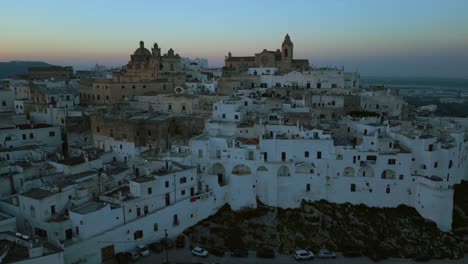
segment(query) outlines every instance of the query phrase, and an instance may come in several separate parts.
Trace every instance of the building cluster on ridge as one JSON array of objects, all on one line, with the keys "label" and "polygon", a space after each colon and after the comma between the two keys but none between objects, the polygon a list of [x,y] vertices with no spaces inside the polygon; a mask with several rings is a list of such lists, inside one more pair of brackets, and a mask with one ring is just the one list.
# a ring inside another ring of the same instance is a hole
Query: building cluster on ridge
[{"label": "building cluster on ridge", "polygon": [[32,69],[29,78],[14,78],[2,80],[0,90],[0,214],[1,254],[6,260],[17,261],[21,255],[32,263],[77,263],[86,260],[90,263],[101,262],[138,245],[159,241],[166,230],[171,237],[213,214],[227,203],[235,210],[257,207],[258,203],[284,208],[298,208],[302,201],[326,200],[337,203],[362,204],[375,207],[396,207],[401,204],[413,207],[425,218],[435,222],[441,230],[450,231],[452,221],[453,185],[468,179],[468,121],[460,119],[417,116],[416,110],[399,96],[398,91],[379,86],[362,87],[359,72],[348,72],[338,67],[316,68],[306,60],[294,59],[294,44],[287,34],[279,51],[264,50],[252,56],[235,57],[229,52],[222,69],[209,68],[207,60],[183,58],[171,49],[164,55],[157,43],[149,51],[141,41],[127,65],[117,70],[96,66],[95,70],[70,73],[68,68]]}]

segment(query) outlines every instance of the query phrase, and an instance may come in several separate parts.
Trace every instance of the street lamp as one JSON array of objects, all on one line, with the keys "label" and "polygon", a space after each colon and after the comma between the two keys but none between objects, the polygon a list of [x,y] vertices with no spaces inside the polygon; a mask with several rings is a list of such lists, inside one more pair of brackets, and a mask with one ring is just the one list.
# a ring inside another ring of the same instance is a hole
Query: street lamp
[{"label": "street lamp", "polygon": [[164,230],[165,234],[165,248],[166,258],[165,263],[169,263],[168,256],[168,250],[167,246],[168,242],[168,238],[167,229]]}]

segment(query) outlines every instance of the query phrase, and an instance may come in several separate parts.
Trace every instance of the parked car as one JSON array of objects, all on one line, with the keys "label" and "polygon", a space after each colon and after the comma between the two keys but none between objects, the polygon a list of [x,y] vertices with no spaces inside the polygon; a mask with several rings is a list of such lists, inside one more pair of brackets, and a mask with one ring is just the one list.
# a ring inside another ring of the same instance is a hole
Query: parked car
[{"label": "parked car", "polygon": [[343,256],[348,257],[360,257],[362,254],[360,250],[356,249],[348,249],[343,251]]},{"label": "parked car", "polygon": [[268,249],[259,249],[256,253],[256,257],[259,258],[273,258],[275,257],[275,253],[274,250]]},{"label": "parked car", "polygon": [[225,255],[225,253],[224,249],[220,248],[212,247],[206,249],[210,252],[209,253],[219,257],[221,257]]},{"label": "parked car", "polygon": [[236,257],[248,257],[249,253],[248,254],[248,250],[242,249],[236,249],[238,250],[234,250],[231,252],[231,256]]},{"label": "parked car", "polygon": [[294,253],[294,258],[297,260],[301,260],[312,259],[314,258],[314,254],[310,251],[302,249],[300,250],[296,250]]},{"label": "parked car", "polygon": [[318,253],[318,257],[321,258],[334,258],[332,259],[336,258],[336,254],[333,252],[326,249],[320,249]]},{"label": "parked car", "polygon": [[196,247],[192,250],[192,254],[196,256],[203,257],[207,257],[209,252],[206,250],[200,247]]},{"label": "parked car", "polygon": [[137,245],[136,250],[139,254],[139,255],[144,256],[149,256],[150,254],[150,253],[147,247],[141,244],[139,245]]},{"label": "parked car", "polygon": [[130,261],[134,262],[138,260],[139,259],[139,255],[137,251],[135,250],[131,250],[131,251],[127,253],[129,253]]},{"label": "parked car", "polygon": [[162,238],[160,241],[160,242],[164,249],[164,247],[167,247],[169,249],[173,248],[174,247],[174,243],[171,239],[167,238],[166,240],[166,238]]},{"label": "parked car", "polygon": [[183,235],[179,235],[176,239],[176,248],[184,248],[185,246],[185,236]]},{"label": "parked car", "polygon": [[156,253],[161,253],[164,249],[163,245],[161,243],[155,242],[148,245],[148,246],[150,250]]}]

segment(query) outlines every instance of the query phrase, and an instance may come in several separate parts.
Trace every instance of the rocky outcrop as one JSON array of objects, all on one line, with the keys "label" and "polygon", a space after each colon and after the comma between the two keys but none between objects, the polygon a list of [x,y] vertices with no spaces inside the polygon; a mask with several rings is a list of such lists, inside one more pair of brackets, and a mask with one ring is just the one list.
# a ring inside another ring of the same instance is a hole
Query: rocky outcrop
[{"label": "rocky outcrop", "polygon": [[299,209],[282,209],[260,206],[256,209],[246,209],[239,212],[233,212],[227,204],[218,213],[190,228],[185,231],[193,243],[201,244],[212,247],[221,247],[229,249],[247,249],[270,248],[284,254],[289,254],[294,250],[300,248],[307,248],[316,252],[319,248],[324,247],[340,252],[352,251],[371,256],[411,258],[422,255],[430,255],[434,258],[463,258],[463,240],[449,233],[444,233],[437,228],[435,223],[421,217],[414,208],[403,206],[395,208],[370,208],[362,205],[340,204],[335,204],[324,201],[316,202],[303,202]]}]

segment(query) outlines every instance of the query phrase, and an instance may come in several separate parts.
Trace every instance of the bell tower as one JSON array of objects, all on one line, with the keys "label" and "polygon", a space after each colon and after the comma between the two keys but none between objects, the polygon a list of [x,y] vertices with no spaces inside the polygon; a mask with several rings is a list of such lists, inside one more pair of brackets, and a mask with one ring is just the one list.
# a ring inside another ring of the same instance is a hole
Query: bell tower
[{"label": "bell tower", "polygon": [[282,44],[282,62],[289,63],[291,63],[293,58],[293,52],[294,46],[290,39],[289,34],[286,34],[285,38]]}]

